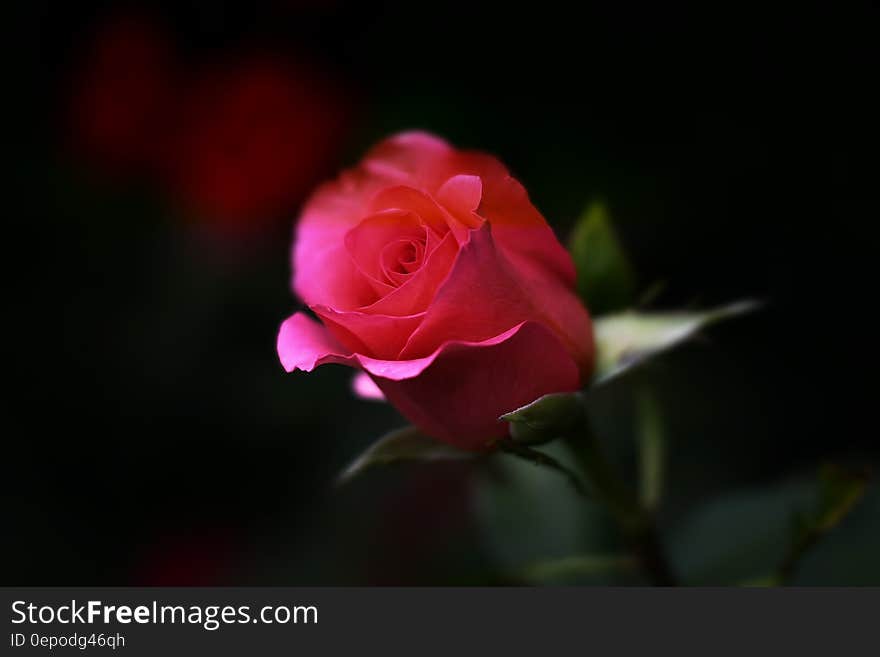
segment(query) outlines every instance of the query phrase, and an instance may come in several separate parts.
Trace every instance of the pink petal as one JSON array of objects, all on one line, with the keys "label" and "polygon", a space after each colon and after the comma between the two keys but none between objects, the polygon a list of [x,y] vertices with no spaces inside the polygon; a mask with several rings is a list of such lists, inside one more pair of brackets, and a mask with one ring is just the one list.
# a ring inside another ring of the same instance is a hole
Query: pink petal
[{"label": "pink petal", "polygon": [[310,371],[321,364],[332,362],[347,364],[351,362],[353,355],[338,343],[326,329],[303,313],[297,312],[282,323],[277,339],[277,351],[284,369],[289,372],[296,370]]},{"label": "pink petal", "polygon": [[302,312],[298,312],[282,323],[277,340],[278,355],[286,371],[300,370],[311,371],[316,367],[326,363],[335,363],[361,368],[373,375],[397,381],[414,378],[431,365],[442,352],[467,348],[491,346],[505,341],[519,330],[518,326],[482,342],[446,341],[431,354],[422,358],[406,360],[386,360],[374,358],[349,350],[340,344],[326,328]]},{"label": "pink petal", "polygon": [[479,342],[497,335],[526,320],[540,318],[509,265],[495,246],[488,223],[481,228],[470,232],[470,239],[461,249],[452,269],[427,309],[425,317],[401,353],[401,358],[415,358],[432,352],[443,342],[452,340]]},{"label": "pink petal", "polygon": [[397,358],[412,333],[423,319],[423,313],[409,316],[389,316],[378,314],[370,314],[354,311],[337,311],[329,307],[317,305],[310,307],[322,320],[327,328],[339,342],[359,354],[379,359],[393,360]]},{"label": "pink petal", "polygon": [[477,228],[482,222],[481,218],[475,213],[480,204],[482,196],[482,180],[476,175],[455,175],[447,180],[437,191],[437,198],[440,203],[467,228]]},{"label": "pink petal", "polygon": [[458,254],[458,244],[453,233],[448,232],[427,257],[421,268],[412,274],[406,282],[377,301],[360,309],[363,312],[393,316],[404,316],[424,312],[440,286],[447,276]]},{"label": "pink petal", "polygon": [[[396,185],[379,190],[370,200],[368,207],[371,212],[379,212],[384,210],[393,209],[412,212],[418,216],[422,222],[430,231],[435,240],[442,238],[451,228],[459,230],[458,224],[452,216],[432,198],[421,191],[405,185]],[[463,232],[460,237],[465,237]]]},{"label": "pink petal", "polygon": [[472,151],[455,151],[446,158],[447,176],[459,177],[464,175],[478,177],[481,183],[481,198],[477,214],[493,223],[493,237],[505,253],[527,259],[557,276],[569,285],[573,285],[575,274],[570,256],[558,240],[540,212],[533,206],[524,187],[510,175],[507,169],[497,158],[484,153]]},{"label": "pink petal", "polygon": [[483,195],[479,211],[493,226],[493,234],[497,242],[506,253],[528,260],[558,277],[560,281],[569,286],[574,286],[575,269],[571,258],[541,214],[531,203],[524,187],[509,175],[500,179],[484,180]]},{"label": "pink petal", "polygon": [[308,371],[324,363],[336,363],[363,368],[393,405],[424,431],[433,437],[465,449],[484,450],[493,439],[505,435],[507,427],[496,418],[547,393],[578,389],[581,377],[574,361],[552,331],[539,324],[526,322],[480,343],[446,342],[428,357],[406,361],[380,360],[346,352],[325,329],[302,313],[297,313],[283,323],[278,338],[278,354],[287,372],[297,369]]},{"label": "pink petal", "polygon": [[362,371],[355,373],[352,379],[352,390],[357,396],[363,399],[373,401],[386,401],[385,396],[369,375]]},{"label": "pink petal", "polygon": [[593,370],[595,354],[595,346],[592,323],[588,312],[573,288],[561,283],[556,275],[527,258],[517,254],[507,255],[517,273],[518,279],[529,299],[539,300],[538,307],[543,323],[554,330],[575,358],[581,369],[584,380],[588,380]]},{"label": "pink petal", "polygon": [[[480,344],[448,343],[427,359],[420,359],[417,377],[396,380],[385,378],[374,368],[367,367],[387,399],[411,421],[432,437],[465,449],[478,450],[487,449],[493,439],[506,435],[508,428],[506,424],[498,421],[499,416],[548,393],[575,390],[580,386],[580,376],[577,365],[553,332],[538,323],[528,322]],[[393,374],[402,374],[400,367]]]},{"label": "pink petal", "polygon": [[345,246],[356,267],[367,276],[370,282],[379,294],[383,296],[395,288],[384,278],[381,267],[380,254],[385,246],[401,237],[419,240],[425,239],[426,230],[414,213],[398,209],[387,209],[366,217],[345,234]]},{"label": "pink petal", "polygon": [[496,246],[494,225],[486,224],[479,229],[471,231],[469,241],[461,250],[452,269],[428,307],[424,319],[414,332],[400,354],[401,358],[415,358],[432,351],[445,340],[482,341],[524,321],[530,320],[540,322],[551,328],[568,348],[586,377],[592,369],[594,353],[592,326],[587,311],[571,288],[560,280],[554,272],[547,270],[528,257],[518,254],[512,259]]},{"label": "pink petal", "polygon": [[313,230],[314,226],[303,226],[295,242],[293,261],[293,277],[292,286],[297,295],[307,304],[328,303],[340,308],[349,309],[369,305],[376,302],[380,297],[373,282],[357,268],[344,245],[342,236],[337,243],[324,243],[318,231]]},{"label": "pink petal", "polygon": [[444,158],[452,149],[446,142],[425,133],[411,132],[393,136],[374,147],[359,166],[343,172],[338,178],[319,187],[306,203],[298,223],[291,256],[293,267],[292,288],[306,304],[320,303],[338,308],[351,309],[371,304],[379,297],[369,282],[344,255],[344,235],[368,214],[368,203],[371,197],[384,188],[404,184],[417,184],[415,172],[432,168],[431,162]]},{"label": "pink petal", "polygon": [[453,150],[447,142],[429,133],[418,131],[411,131],[397,134],[381,142],[371,149],[364,159],[364,168],[373,175],[382,177],[392,182],[401,182],[418,180],[424,171],[431,170],[431,164],[444,157]]},{"label": "pink petal", "polygon": [[493,346],[507,340],[518,332],[520,324],[498,335],[483,341],[446,341],[426,357],[407,360],[382,360],[356,355],[356,359],[363,369],[376,376],[396,381],[411,379],[417,377],[435,361],[444,352],[473,348]]}]

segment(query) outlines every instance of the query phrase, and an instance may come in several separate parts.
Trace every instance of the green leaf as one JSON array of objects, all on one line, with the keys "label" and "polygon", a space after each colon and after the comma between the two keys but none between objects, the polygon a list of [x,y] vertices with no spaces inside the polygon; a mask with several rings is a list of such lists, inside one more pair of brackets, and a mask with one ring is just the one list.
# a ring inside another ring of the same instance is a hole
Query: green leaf
[{"label": "green leaf", "polygon": [[[501,573],[509,574],[518,580],[522,578],[523,570],[534,564],[587,553],[604,554],[620,549],[616,542],[616,535],[600,505],[577,495],[566,480],[555,471],[506,454],[487,460],[487,468],[479,470],[475,479],[472,499],[475,523],[484,550]],[[570,454],[563,444],[555,443],[546,447],[546,454],[569,469],[575,467]]]},{"label": "green leaf", "polygon": [[367,469],[380,465],[404,461],[416,461],[420,462],[442,460],[453,460],[475,458],[474,453],[458,449],[426,436],[414,427],[409,426],[390,432],[369,447],[346,468],[341,472],[337,479],[337,484],[344,484]]},{"label": "green leaf", "polygon": [[778,580],[785,583],[791,579],[807,552],[848,515],[865,494],[868,484],[869,478],[866,472],[854,472],[832,465],[826,465],[820,472],[817,498],[812,509],[795,515],[795,523],[789,551],[779,568]]},{"label": "green leaf", "polygon": [[593,385],[604,382],[621,374],[653,357],[691,338],[701,330],[713,323],[738,316],[756,310],[760,304],[752,300],[746,300],[702,312],[641,313],[630,311],[598,318],[594,322],[597,357]]},{"label": "green leaf", "polygon": [[864,495],[868,485],[869,479],[867,472],[850,471],[834,465],[827,465],[820,471],[820,489],[818,506],[811,520],[811,526],[814,531],[825,533],[838,525]]},{"label": "green leaf", "polygon": [[[800,478],[770,487],[740,491],[709,501],[697,507],[670,536],[669,548],[677,569],[687,584],[714,585],[772,585],[781,582],[776,570],[785,560],[792,544],[792,518],[806,509],[820,509],[815,480]],[[850,511],[845,520],[802,555],[796,571],[790,579],[791,583],[801,585],[880,585],[880,526],[880,488],[872,486],[859,504],[849,506]]]},{"label": "green leaf", "polygon": [[617,310],[632,305],[635,289],[635,276],[631,265],[617,236],[605,204],[600,201],[594,201],[587,208],[576,223],[568,245],[577,270],[577,289],[592,314],[600,314]]},{"label": "green leaf", "polygon": [[669,535],[669,550],[677,571],[687,585],[737,585],[774,571],[785,555],[790,536],[792,514],[810,502],[811,486],[802,480],[771,487],[739,491],[699,504],[689,514],[684,523]]},{"label": "green leaf", "polygon": [[584,554],[533,563],[522,569],[518,578],[530,583],[565,582],[577,578],[605,577],[634,571],[637,567],[636,559],[629,555],[605,554]]},{"label": "green leaf", "polygon": [[554,471],[569,481],[574,491],[580,495],[587,497],[588,493],[578,473],[550,455],[543,451],[536,450],[526,445],[521,444],[509,439],[498,441],[497,446],[501,451],[543,468]]},{"label": "green leaf", "polygon": [[538,445],[559,438],[582,423],[585,412],[583,396],[579,393],[554,393],[545,395],[526,405],[503,415],[499,419],[510,423],[510,431],[512,440],[517,443],[529,445]]}]

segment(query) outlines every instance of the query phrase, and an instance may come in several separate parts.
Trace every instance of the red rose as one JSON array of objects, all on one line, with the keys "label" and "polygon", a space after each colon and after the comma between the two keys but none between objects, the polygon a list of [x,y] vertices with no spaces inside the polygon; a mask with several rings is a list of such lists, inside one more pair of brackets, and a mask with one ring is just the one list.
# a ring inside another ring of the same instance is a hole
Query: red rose
[{"label": "red rose", "polygon": [[266,55],[245,59],[228,68],[217,69],[201,78],[186,100],[179,128],[179,136],[169,150],[167,168],[172,186],[183,204],[201,218],[221,225],[233,232],[241,231],[279,215],[299,202],[331,165],[343,141],[347,110],[339,89],[309,69]]},{"label": "red rose", "polygon": [[375,146],[358,166],[320,188],[308,202],[299,221],[293,251],[293,289],[320,319],[323,326],[300,311],[282,323],[277,348],[284,369],[309,371],[326,362],[343,363],[366,371],[392,404],[428,435],[466,449],[481,450],[509,429],[496,418],[546,393],[576,390],[592,372],[594,347],[590,316],[573,291],[575,276],[572,261],[524,190],[499,161],[486,154],[456,150],[438,138],[422,133],[399,134]]}]

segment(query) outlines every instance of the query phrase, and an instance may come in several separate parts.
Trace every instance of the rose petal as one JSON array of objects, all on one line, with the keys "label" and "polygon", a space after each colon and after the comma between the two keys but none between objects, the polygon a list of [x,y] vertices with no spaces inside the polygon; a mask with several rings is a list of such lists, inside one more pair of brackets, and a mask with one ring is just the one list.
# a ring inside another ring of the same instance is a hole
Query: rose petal
[{"label": "rose petal", "polygon": [[360,307],[361,312],[394,316],[404,316],[424,312],[440,285],[449,273],[458,253],[458,244],[453,233],[449,232],[427,257],[421,268],[414,273],[399,287],[371,304]]},{"label": "rose petal", "polygon": [[[429,250],[452,228],[460,232],[461,228],[449,213],[423,192],[405,185],[396,185],[379,190],[369,201],[368,209],[372,212],[378,212],[390,209],[413,212],[432,233],[433,241],[429,243]],[[466,237],[465,233],[460,233],[461,238]]]},{"label": "rose petal", "polygon": [[470,232],[470,240],[461,250],[452,269],[426,310],[424,319],[414,332],[400,354],[401,358],[416,358],[435,349],[441,342],[451,340],[480,341],[527,320],[537,321],[553,329],[575,358],[585,375],[591,371],[594,351],[591,324],[587,311],[570,288],[531,260],[524,258],[517,264],[512,264],[502,251],[497,248],[494,239],[494,226],[486,225]]},{"label": "rose petal", "polygon": [[508,255],[528,299],[540,300],[537,309],[546,325],[553,328],[580,366],[585,381],[593,371],[595,356],[595,346],[592,323],[588,312],[578,296],[569,286],[563,285],[555,275],[531,260]]},{"label": "rose petal", "polygon": [[476,450],[485,449],[492,439],[505,435],[508,428],[497,420],[499,416],[548,393],[575,390],[579,387],[580,377],[576,364],[552,332],[539,324],[527,322],[481,343],[447,342],[428,357],[409,361],[384,361],[346,352],[324,328],[303,313],[296,313],[282,324],[277,343],[279,356],[285,369],[310,371],[321,364],[336,363],[362,368],[368,372],[389,401],[420,428],[431,436],[462,448]]},{"label": "rose petal", "polygon": [[455,175],[447,180],[437,191],[437,200],[457,219],[467,228],[475,228],[480,226],[482,222],[481,218],[475,213],[480,204],[482,196],[482,182],[478,175]]},{"label": "rose petal", "polygon": [[[372,284],[350,263],[343,260],[345,234],[365,217],[369,199],[381,190],[401,184],[418,184],[415,178],[410,179],[409,173],[436,168],[430,163],[443,159],[453,149],[445,142],[425,133],[411,132],[393,136],[374,147],[359,166],[345,171],[335,180],[320,186],[306,203],[297,225],[291,256],[293,267],[292,286],[297,295],[307,304],[318,303],[349,310],[373,303],[379,297]],[[432,214],[425,213],[424,222],[436,225],[436,205]],[[387,205],[378,209],[397,206]]]},{"label": "rose petal", "polygon": [[[347,309],[368,306],[382,297],[376,289],[378,285],[365,276],[355,265],[343,243],[340,242],[332,246],[295,256],[296,265],[293,272],[293,287],[298,296],[307,304],[320,303],[331,303],[336,307]],[[310,239],[302,241],[307,244]]]},{"label": "rose petal", "polygon": [[378,359],[396,359],[412,333],[423,319],[423,313],[409,316],[389,316],[378,314],[370,314],[353,311],[338,311],[325,306],[316,305],[311,308],[322,320],[327,328],[340,343],[354,352]]},{"label": "rose petal", "polygon": [[471,231],[468,243],[463,246],[450,272],[427,309],[425,317],[401,353],[401,358],[415,358],[430,353],[443,342],[448,340],[483,341],[529,319],[540,319],[540,314],[536,311],[510,267],[494,244],[489,223],[479,229]]},{"label": "rose petal", "polygon": [[385,360],[373,358],[348,350],[335,339],[329,331],[302,312],[298,312],[286,320],[281,326],[277,341],[277,349],[283,365],[287,371],[300,370],[309,371],[324,363],[336,363],[361,368],[373,375],[396,381],[415,378],[433,363],[444,351],[471,348],[487,347],[502,343],[518,332],[520,325],[482,342],[448,341],[439,346],[432,354],[422,358],[406,360]]},{"label": "rose petal", "polygon": [[380,256],[384,248],[390,243],[402,238],[417,240],[426,240],[426,230],[419,220],[418,216],[408,211],[396,209],[388,209],[374,214],[365,218],[345,234],[345,246],[357,268],[367,277],[377,293],[383,296],[395,288],[383,275]]},{"label": "rose petal", "polygon": [[365,400],[374,401],[386,401],[385,396],[379,388],[367,373],[360,371],[355,373],[352,379],[352,390],[357,396]]},{"label": "rose petal", "polygon": [[392,404],[428,435],[453,445],[470,450],[485,450],[493,439],[506,435],[508,429],[507,424],[498,421],[498,417],[547,393],[577,390],[580,384],[580,376],[577,365],[553,332],[538,323],[526,322],[503,334],[480,344],[448,343],[425,361],[418,376],[395,381],[384,377],[371,367],[375,382]]},{"label": "rose petal", "polygon": [[446,351],[468,348],[476,348],[489,347],[506,341],[518,331],[521,325],[517,325],[509,330],[483,341],[446,341],[427,357],[405,360],[381,360],[358,355],[354,355],[357,362],[369,373],[381,378],[397,381],[401,381],[416,378]]},{"label": "rose petal", "polygon": [[297,312],[282,323],[277,339],[277,351],[284,369],[289,372],[296,370],[311,371],[316,367],[327,362],[349,363],[353,355],[336,341],[327,329],[310,318],[305,313]]},{"label": "rose petal", "polygon": [[527,192],[521,184],[510,176],[499,179],[484,181],[483,193],[479,213],[492,224],[495,240],[513,260],[530,260],[538,266],[555,275],[567,286],[574,286],[575,270],[570,255],[558,240],[552,230],[538,210],[531,204]]},{"label": "rose petal", "polygon": [[435,182],[441,188],[450,181],[449,177],[471,176],[478,177],[481,183],[481,198],[477,213],[493,224],[493,235],[497,243],[507,255],[527,259],[552,272],[569,285],[573,285],[575,278],[574,266],[568,253],[560,243],[542,215],[532,204],[525,189],[498,159],[488,154],[472,151],[454,151],[445,158],[441,174],[447,177]]},{"label": "rose petal", "polygon": [[448,143],[437,137],[421,131],[410,131],[397,134],[379,143],[368,152],[364,159],[364,169],[374,175],[393,181],[405,182],[420,178],[427,171],[432,169],[431,164],[445,157],[452,149]]}]

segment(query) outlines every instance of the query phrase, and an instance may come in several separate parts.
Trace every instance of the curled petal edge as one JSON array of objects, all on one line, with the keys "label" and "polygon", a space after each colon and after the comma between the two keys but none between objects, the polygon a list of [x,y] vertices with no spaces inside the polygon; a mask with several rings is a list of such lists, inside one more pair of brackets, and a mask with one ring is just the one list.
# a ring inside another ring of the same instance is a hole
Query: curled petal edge
[{"label": "curled petal edge", "polygon": [[283,367],[288,372],[299,370],[308,372],[323,364],[336,363],[361,369],[375,376],[396,381],[400,381],[417,377],[435,361],[441,354],[465,349],[495,346],[507,341],[519,332],[528,321],[522,322],[498,335],[482,341],[446,341],[427,357],[409,360],[393,361],[376,359],[348,351],[332,336],[326,328],[302,312],[297,312],[282,323],[277,338],[277,351]]}]

